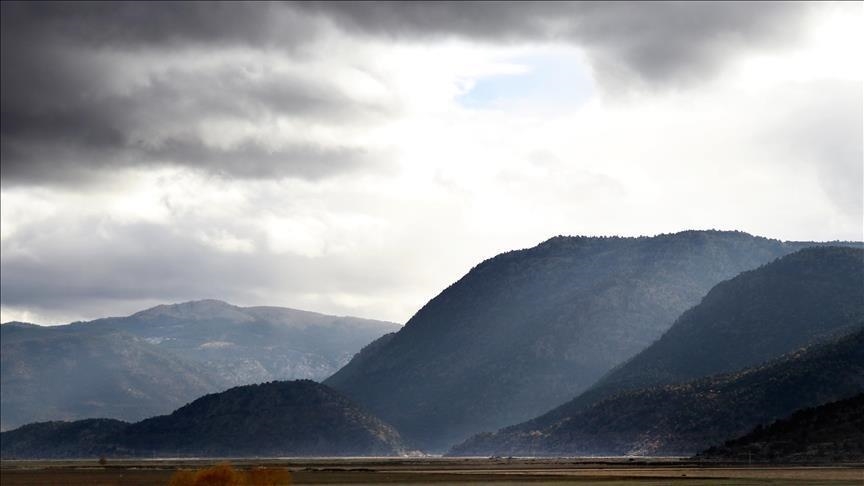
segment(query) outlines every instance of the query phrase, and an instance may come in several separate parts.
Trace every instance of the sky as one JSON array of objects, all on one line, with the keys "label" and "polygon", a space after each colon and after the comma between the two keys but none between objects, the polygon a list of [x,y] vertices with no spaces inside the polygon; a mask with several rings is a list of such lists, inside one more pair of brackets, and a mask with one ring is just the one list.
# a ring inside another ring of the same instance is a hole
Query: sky
[{"label": "sky", "polygon": [[215,297],[238,305],[272,305],[404,322],[426,302],[481,261],[503,251],[531,247],[555,235],[651,235],[690,229],[738,230],[784,240],[862,240],[864,205],[862,149],[864,2],[526,3],[2,3],[2,170],[0,174],[0,309],[1,319],[51,324],[131,313],[156,304]]}]

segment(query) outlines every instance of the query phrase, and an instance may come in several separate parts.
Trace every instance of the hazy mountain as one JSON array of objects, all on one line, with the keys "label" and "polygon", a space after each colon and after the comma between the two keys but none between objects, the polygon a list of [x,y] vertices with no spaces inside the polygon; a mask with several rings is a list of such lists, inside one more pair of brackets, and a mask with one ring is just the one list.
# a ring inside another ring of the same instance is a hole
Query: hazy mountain
[{"label": "hazy mountain", "polygon": [[63,420],[102,416],[137,419],[165,412],[204,394],[227,386],[202,365],[186,360],[130,334],[108,330],[79,332],[66,326],[54,327],[26,326],[5,324],[0,327],[2,375],[2,426],[4,430],[28,422],[48,420]]},{"label": "hazy mountain", "polygon": [[359,349],[384,334],[401,328],[397,323],[349,317],[333,316],[312,312],[276,307],[238,307],[216,300],[204,300],[171,305],[162,305],[122,318],[103,319],[73,326],[119,329],[140,337],[160,347],[205,364],[228,384],[244,384],[276,380],[304,378],[322,381],[350,360]]},{"label": "hazy mountain", "polygon": [[347,317],[339,317],[278,307],[237,307],[214,299],[171,305],[162,305],[129,316],[47,327],[13,323],[2,325],[2,426],[4,430],[27,422],[100,417],[136,420],[170,411],[206,393],[223,390],[235,385],[283,379],[308,378],[320,380],[333,373],[365,345],[384,334],[400,328],[394,323]]},{"label": "hazy mountain", "polygon": [[864,462],[864,394],[859,394],[854,397],[799,411],[784,419],[778,420],[767,426],[760,425],[742,437],[727,441],[723,445],[711,448],[698,455],[697,459],[722,461],[783,463],[844,462]]},{"label": "hazy mountain", "polygon": [[473,433],[527,420],[575,396],[607,372],[657,339],[683,311],[696,304],[713,285],[809,244],[780,242],[737,232],[689,231],[675,234],[636,238],[555,237],[533,248],[505,253],[483,262],[424,306],[395,336],[365,352],[325,382],[352,397],[395,426],[417,446],[439,450]]},{"label": "hazy mountain", "polygon": [[156,417],[133,424],[103,419],[61,423],[55,422],[31,424],[2,434],[2,458],[19,458],[92,457],[96,455],[153,457],[178,456],[213,457],[276,456],[321,456],[395,455],[405,452],[398,434],[393,428],[367,413],[342,395],[327,387],[309,380],[301,380],[235,387],[224,392],[204,396],[168,415]]},{"label": "hazy mountain", "polygon": [[621,392],[540,428],[531,422],[507,428],[495,433],[480,434],[453,448],[451,455],[620,455],[624,454],[669,455],[691,454],[731,437],[742,435],[756,426],[788,415],[798,409],[815,406],[864,392],[864,328],[848,336],[793,352],[767,364],[724,375],[717,375],[692,382]]},{"label": "hazy mountain", "polygon": [[621,390],[642,388],[654,385],[687,381],[704,376],[733,371],[758,364],[818,340],[848,333],[864,320],[864,249],[835,247],[806,248],[754,270],[745,272],[714,287],[698,305],[686,311],[660,339],[621,366],[612,371],[579,397],[538,420],[537,425],[544,426]]}]

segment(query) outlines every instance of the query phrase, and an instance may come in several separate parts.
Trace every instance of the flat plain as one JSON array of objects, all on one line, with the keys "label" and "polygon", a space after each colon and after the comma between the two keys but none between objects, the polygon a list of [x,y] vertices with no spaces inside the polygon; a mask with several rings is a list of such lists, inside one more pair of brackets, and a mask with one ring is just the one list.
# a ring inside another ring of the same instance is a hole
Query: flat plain
[{"label": "flat plain", "polygon": [[484,485],[529,483],[533,485],[594,484],[607,486],[626,485],[652,486],[673,484],[679,486],[716,484],[746,486],[753,485],[864,485],[864,464],[821,465],[815,466],[781,466],[697,463],[671,458],[637,459],[623,458],[445,458],[286,458],[282,459],[186,459],[110,460],[103,466],[95,460],[38,461],[1,461],[0,466],[0,482],[4,486],[31,485],[146,485],[167,484],[172,474],[178,470],[198,469],[221,463],[228,463],[239,469],[258,467],[285,468],[292,472],[294,484],[323,484],[338,485],[371,484],[405,485],[420,484],[450,485],[461,484]]}]

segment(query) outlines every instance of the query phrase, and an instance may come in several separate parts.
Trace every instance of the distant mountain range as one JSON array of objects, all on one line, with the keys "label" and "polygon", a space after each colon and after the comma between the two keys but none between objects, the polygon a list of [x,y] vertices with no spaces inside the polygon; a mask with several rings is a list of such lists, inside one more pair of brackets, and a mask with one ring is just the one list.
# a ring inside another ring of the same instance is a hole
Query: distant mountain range
[{"label": "distant mountain range", "polygon": [[[602,379],[595,387],[573,400],[533,420],[490,434],[481,434],[454,448],[453,454],[671,454],[692,453],[722,439],[743,433],[756,424],[786,415],[798,408],[816,405],[864,391],[864,344],[860,329],[864,328],[864,249],[824,247],[806,249],[717,285],[697,306],[684,313],[659,340]],[[768,364],[760,364],[783,353],[793,353]],[[838,341],[830,341],[840,335],[849,335]],[[809,344],[806,352],[794,351]],[[810,344],[828,340],[829,344]]]},{"label": "distant mountain range", "polygon": [[702,452],[695,459],[707,461],[754,463],[819,463],[864,462],[864,392],[851,398],[801,410],[790,416],[765,426],[761,424],[748,434]]},{"label": "distant mountain range", "polygon": [[[392,455],[409,448],[460,455],[690,455],[715,445],[711,457],[736,457],[744,450],[782,459],[823,450],[825,457],[853,457],[857,444],[829,450],[820,443],[799,452],[781,444],[800,425],[764,437],[752,429],[805,409],[864,393],[864,250],[861,243],[780,242],[738,232],[690,231],[675,234],[634,238],[555,237],[531,249],[503,253],[480,264],[421,308],[405,326],[268,307],[241,308],[213,300],[157,307],[129,316],[47,328],[19,322],[2,325],[2,426],[40,421],[2,434],[3,457],[350,455]],[[239,384],[299,376],[321,379],[348,362],[320,385],[311,381],[273,382],[205,395],[171,414],[129,424],[144,417],[165,413],[205,394]],[[824,415],[813,427],[815,440],[856,419],[853,411]],[[88,418],[73,423],[45,420]]]},{"label": "distant mountain range", "polygon": [[91,458],[103,455],[115,457],[260,457],[342,455],[349,456],[383,456],[396,455],[405,452],[398,434],[393,428],[367,413],[344,396],[327,387],[307,380],[235,387],[222,393],[206,395],[168,415],[156,417],[132,424],[111,419],[90,419],[72,422],[48,422],[31,424],[0,434],[0,458]]},{"label": "distant mountain range", "polygon": [[696,304],[717,283],[815,243],[785,242],[756,237],[740,232],[690,231],[653,237],[555,237],[533,248],[505,253],[481,263],[425,305],[401,330],[368,348],[324,383],[347,394],[398,428],[412,446],[440,451],[474,433],[528,420],[578,395],[617,365],[632,357],[661,336],[682,312]]},{"label": "distant mountain range", "polygon": [[139,419],[168,411],[206,393],[225,388],[226,384],[202,365],[192,362],[129,334],[118,332],[83,333],[68,329],[48,329],[11,323],[0,326],[2,337],[0,356],[2,363],[2,394],[0,398],[0,413],[3,431],[26,423],[48,420],[65,420],[93,417],[113,417]]},{"label": "distant mountain range", "polygon": [[0,326],[2,365],[2,430],[35,421],[75,419],[97,417],[137,420],[172,410],[206,393],[223,390],[236,385],[297,378],[322,379],[333,373],[369,342],[400,327],[394,323],[349,317],[339,317],[278,307],[238,307],[214,299],[154,307],[127,317],[109,318],[60,326],[38,326],[22,323],[8,323]]}]

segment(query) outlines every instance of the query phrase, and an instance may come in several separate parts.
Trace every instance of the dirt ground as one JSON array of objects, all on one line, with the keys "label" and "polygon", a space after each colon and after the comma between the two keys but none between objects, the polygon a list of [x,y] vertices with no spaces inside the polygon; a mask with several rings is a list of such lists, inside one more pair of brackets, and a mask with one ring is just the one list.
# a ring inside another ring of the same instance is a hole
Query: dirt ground
[{"label": "dirt ground", "polygon": [[627,485],[654,486],[674,484],[680,486],[720,484],[744,486],[755,485],[864,485],[864,464],[825,466],[785,466],[707,465],[672,459],[568,459],[410,458],[368,458],[338,459],[111,460],[103,466],[92,460],[70,461],[0,461],[0,482],[1,486],[32,485],[165,485],[176,470],[197,469],[220,463],[229,463],[239,469],[261,466],[286,468],[292,471],[294,484],[328,484],[332,485],[381,484],[393,485],[434,484],[438,486],[462,484],[481,485],[529,483],[533,485],[594,484],[606,486]]}]

